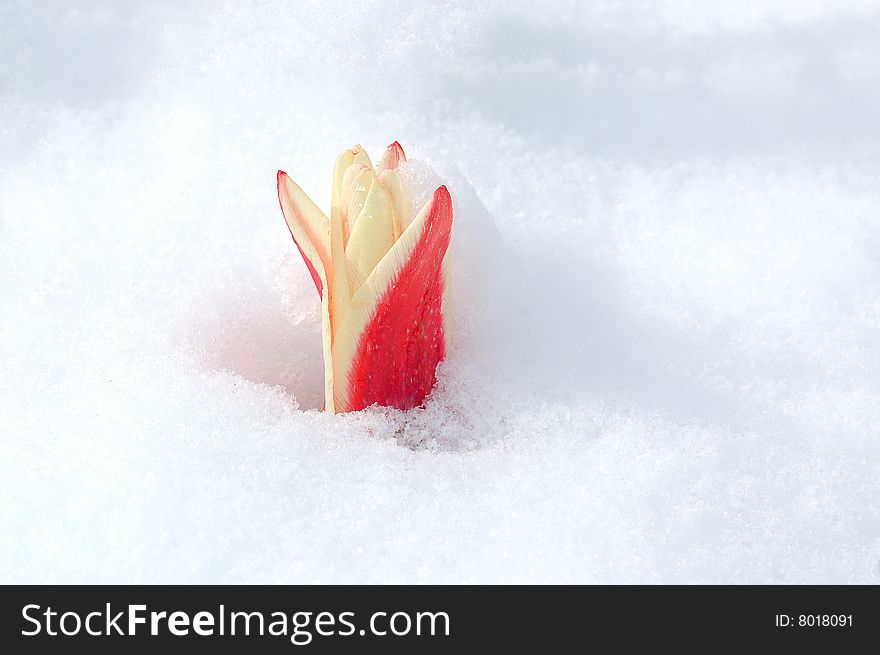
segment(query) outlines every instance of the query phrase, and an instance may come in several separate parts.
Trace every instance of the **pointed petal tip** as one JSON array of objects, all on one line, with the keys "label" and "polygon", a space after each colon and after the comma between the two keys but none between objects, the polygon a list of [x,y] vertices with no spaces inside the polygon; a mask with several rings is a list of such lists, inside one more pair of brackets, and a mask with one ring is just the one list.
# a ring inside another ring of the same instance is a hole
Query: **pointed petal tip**
[{"label": "pointed petal tip", "polygon": [[399,142],[396,140],[387,147],[390,151],[392,149],[397,151],[399,156],[404,161],[406,158],[404,150]]},{"label": "pointed petal tip", "polygon": [[390,169],[392,170],[397,168],[400,162],[406,161],[406,156],[398,141],[395,141],[387,147],[380,160],[378,167],[380,171]]},{"label": "pointed petal tip", "polygon": [[447,205],[451,208],[452,201],[451,199],[451,195],[447,189],[446,185],[441,185],[435,190],[433,198],[434,202],[438,202]]},{"label": "pointed petal tip", "polygon": [[288,176],[285,172],[279,169],[276,176],[276,189],[280,206],[281,206],[283,213],[283,204],[281,200],[281,188],[283,179]]}]

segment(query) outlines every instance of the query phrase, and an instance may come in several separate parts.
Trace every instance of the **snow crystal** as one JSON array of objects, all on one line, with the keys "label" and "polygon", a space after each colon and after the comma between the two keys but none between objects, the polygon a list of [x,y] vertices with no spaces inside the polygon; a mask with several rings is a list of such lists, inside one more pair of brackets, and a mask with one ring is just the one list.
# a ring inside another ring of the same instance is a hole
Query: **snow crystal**
[{"label": "snow crystal", "polygon": [[[78,7],[8,3],[0,9],[0,313],[0,457],[2,582],[878,582],[880,555],[880,150],[880,69],[877,65],[878,3],[864,2],[503,3],[478,10],[461,1],[428,8],[405,2],[273,5],[85,2]],[[401,170],[417,202],[442,180],[454,195],[453,331],[449,357],[426,407],[407,412],[377,408],[338,417],[323,414],[320,318],[315,289],[283,222],[275,194],[275,171],[283,168],[324,208],[329,204],[331,163],[339,150],[361,141],[375,159],[396,138],[413,160]]]}]

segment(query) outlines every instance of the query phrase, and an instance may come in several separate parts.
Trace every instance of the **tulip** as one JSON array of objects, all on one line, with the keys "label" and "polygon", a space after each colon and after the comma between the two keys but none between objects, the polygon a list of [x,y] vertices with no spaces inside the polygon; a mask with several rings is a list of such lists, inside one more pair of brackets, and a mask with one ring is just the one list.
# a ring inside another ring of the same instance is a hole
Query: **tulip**
[{"label": "tulip", "polygon": [[336,159],[333,176],[331,213],[329,219],[284,171],[278,171],[277,188],[281,209],[295,243],[306,264],[320,296],[321,306],[326,412],[356,411],[375,404],[406,410],[422,405],[434,386],[437,364],[445,358],[449,294],[448,251],[453,218],[452,200],[446,187],[441,185],[415,215],[397,168],[407,158],[397,141],[388,147],[375,169],[361,145],[343,151]]}]

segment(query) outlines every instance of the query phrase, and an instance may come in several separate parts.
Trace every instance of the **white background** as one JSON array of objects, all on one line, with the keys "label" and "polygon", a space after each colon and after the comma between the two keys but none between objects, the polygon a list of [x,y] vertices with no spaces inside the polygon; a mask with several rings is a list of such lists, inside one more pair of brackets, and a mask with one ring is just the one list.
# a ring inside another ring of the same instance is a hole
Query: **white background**
[{"label": "white background", "polygon": [[[879,582],[880,566],[880,9],[877,2],[835,1],[438,3],[3,2],[0,7],[0,574],[2,582]],[[275,196],[275,171],[283,167],[326,209],[333,157],[359,141],[375,156],[394,138],[448,181],[455,203],[455,332],[437,390],[423,411],[320,414],[322,370],[317,295],[284,225]]]}]

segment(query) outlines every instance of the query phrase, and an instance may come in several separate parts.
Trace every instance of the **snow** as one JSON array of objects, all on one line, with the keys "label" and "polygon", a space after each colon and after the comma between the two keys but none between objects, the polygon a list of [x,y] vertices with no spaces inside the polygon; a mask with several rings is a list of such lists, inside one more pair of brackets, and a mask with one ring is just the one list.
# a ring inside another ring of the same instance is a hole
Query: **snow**
[{"label": "snow", "polygon": [[[880,57],[880,4],[862,1],[630,2],[437,3],[131,3],[4,3],[0,8],[0,421],[0,579],[4,582],[815,582],[880,582]],[[274,173],[282,167],[326,209],[334,156],[359,141],[376,157],[395,138],[415,161],[406,170],[412,185],[427,184],[432,168],[448,184],[455,202],[453,345],[428,406],[406,413],[377,409],[339,417],[321,414],[322,372],[318,298],[280,215]]]}]

